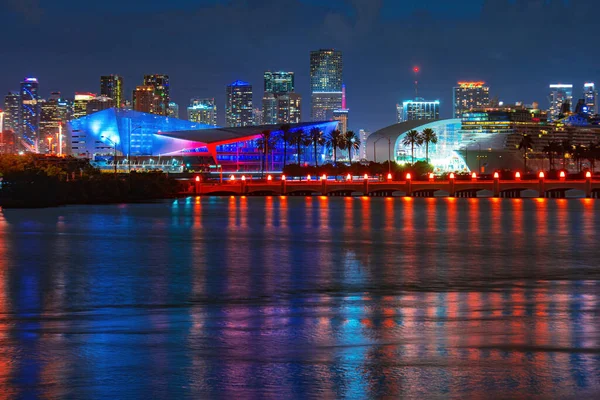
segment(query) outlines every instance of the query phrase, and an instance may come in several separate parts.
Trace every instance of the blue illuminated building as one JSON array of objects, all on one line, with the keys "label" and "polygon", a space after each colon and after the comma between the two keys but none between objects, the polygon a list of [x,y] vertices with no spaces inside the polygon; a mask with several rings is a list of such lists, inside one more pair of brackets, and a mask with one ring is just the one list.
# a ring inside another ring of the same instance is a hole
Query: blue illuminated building
[{"label": "blue illuminated building", "polygon": [[[283,163],[283,141],[279,139],[283,133],[273,126],[252,126],[229,128],[224,128],[162,116],[123,109],[111,108],[70,122],[67,127],[71,142],[71,151],[73,156],[112,160],[116,149],[117,157],[134,157],[149,160],[158,157],[167,157],[180,160],[184,158],[197,157],[206,165],[221,165],[224,171],[260,171],[262,155],[258,140],[262,131],[270,130],[275,142],[268,154],[268,169],[275,171],[281,170]],[[317,127],[326,135],[337,128],[337,122],[327,122],[303,123],[292,124],[292,133],[301,131],[307,134],[312,128]],[[297,148],[288,142],[287,158],[286,163],[298,162]],[[301,162],[310,164],[314,162],[314,153],[306,145],[301,154]],[[324,161],[327,152],[324,147],[318,150],[319,163]]]}]

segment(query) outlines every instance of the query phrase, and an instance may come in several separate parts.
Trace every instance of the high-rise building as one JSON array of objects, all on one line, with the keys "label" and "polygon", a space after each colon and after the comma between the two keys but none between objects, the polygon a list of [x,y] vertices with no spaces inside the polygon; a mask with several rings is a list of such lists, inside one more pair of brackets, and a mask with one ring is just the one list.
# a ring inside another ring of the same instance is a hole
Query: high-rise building
[{"label": "high-rise building", "polygon": [[550,107],[548,111],[548,120],[553,121],[560,118],[560,116],[571,111],[571,107],[573,103],[573,84],[550,84]]},{"label": "high-rise building", "polygon": [[133,101],[133,110],[146,113],[154,113],[155,107],[156,106],[155,102],[154,87],[142,85],[143,86],[137,86],[133,93],[132,97]]},{"label": "high-rise building", "polygon": [[160,115],[168,116],[168,108],[170,101],[170,91],[169,76],[162,74],[156,74],[152,75],[144,75],[144,86],[152,86],[154,89],[154,95],[157,97],[154,101],[155,105],[154,110],[152,113]]},{"label": "high-rise building", "polygon": [[59,134],[61,124],[65,124],[68,119],[68,102],[61,98],[60,92],[53,92],[48,100],[40,100],[40,151],[45,150],[49,152],[56,152],[56,146],[58,146],[59,139],[57,135]]},{"label": "high-rise building", "polygon": [[439,120],[439,109],[440,103],[438,100],[434,101],[426,101],[421,98],[416,98],[418,99],[404,101],[401,105],[397,104],[397,109],[398,123],[415,120]]},{"label": "high-rise building", "polygon": [[371,133],[363,129],[359,129],[359,133],[360,143],[361,141],[359,153],[360,154],[359,158],[362,159],[367,159],[367,139],[370,134]]},{"label": "high-rise building", "polygon": [[249,83],[238,80],[227,86],[226,91],[226,123],[227,127],[235,127],[250,126],[254,124],[254,115],[252,99],[252,87]]},{"label": "high-rise building", "polygon": [[453,98],[453,114],[455,118],[461,118],[462,114],[473,109],[480,109],[489,106],[490,101],[489,94],[489,87],[485,85],[485,82],[458,82],[458,86],[454,87]]},{"label": "high-rise building", "polygon": [[339,109],[333,111],[333,120],[338,121],[338,130],[343,134],[345,134],[348,130],[348,124],[349,110],[345,109]]},{"label": "high-rise building", "polygon": [[100,95],[105,96],[114,100],[116,107],[123,107],[125,99],[123,95],[124,91],[123,82],[123,78],[118,75],[114,75],[110,74],[112,75],[101,76],[100,81]]},{"label": "high-rise building", "polygon": [[195,98],[190,100],[190,105],[187,109],[187,116],[189,121],[215,126],[217,125],[217,107],[214,98],[210,98],[202,99]]},{"label": "high-rise building", "polygon": [[39,122],[40,116],[38,88],[39,90],[39,84],[37,78],[25,78],[23,82],[21,82],[20,99],[20,132],[17,133],[23,138],[28,145],[32,146],[29,150],[37,151],[37,146],[39,138]]},{"label": "high-rise building", "polygon": [[84,117],[88,114],[87,111],[87,103],[96,98],[96,94],[91,93],[87,92],[76,92],[75,95],[73,105],[73,118],[76,119]]},{"label": "high-rise building", "polygon": [[265,123],[263,119],[263,111],[259,108],[254,108],[252,111],[252,117],[253,125],[259,126],[261,125],[265,125]]},{"label": "high-rise building", "polygon": [[294,92],[295,88],[294,77],[294,72],[289,72],[279,71],[275,72],[267,71],[264,74],[264,93],[284,94]]},{"label": "high-rise building", "polygon": [[179,118],[179,106],[177,103],[170,101],[172,102],[169,102],[168,112],[168,116],[174,118]]},{"label": "high-rise building", "polygon": [[301,96],[295,93],[294,72],[276,72],[266,71],[264,74],[264,89],[265,91],[262,103],[262,115],[263,123],[270,125],[300,122],[301,102]]},{"label": "high-rise building", "polygon": [[116,101],[108,96],[103,95],[93,98],[87,103],[86,107],[86,111],[87,115],[107,109],[112,108],[117,106]]},{"label": "high-rise building", "polygon": [[598,101],[598,91],[595,87],[594,82],[584,83],[584,96],[585,106],[589,115],[594,115],[599,114]]},{"label": "high-rise building", "polygon": [[320,121],[331,120],[333,117],[333,111],[342,109],[342,100],[343,64],[341,51],[337,51],[332,49],[322,49],[320,50],[311,52],[310,58],[311,91],[312,111],[311,116],[313,121]]},{"label": "high-rise building", "polygon": [[4,109],[3,128],[4,132],[9,130],[17,134],[20,130],[19,118],[20,106],[20,99],[19,94],[10,92],[4,97]]}]

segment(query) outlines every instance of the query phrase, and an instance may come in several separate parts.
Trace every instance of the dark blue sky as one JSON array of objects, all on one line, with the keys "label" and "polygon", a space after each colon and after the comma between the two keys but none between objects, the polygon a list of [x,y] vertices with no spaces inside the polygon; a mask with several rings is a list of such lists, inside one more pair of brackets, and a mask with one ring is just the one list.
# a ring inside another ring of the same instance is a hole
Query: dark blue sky
[{"label": "dark blue sky", "polygon": [[421,2],[409,0],[107,0],[96,2],[65,0],[3,0],[0,4],[0,34],[3,39],[1,91],[17,90],[19,81],[26,75],[39,77],[43,96],[58,89],[67,97],[72,97],[74,91],[99,91],[99,75],[116,73],[124,76],[128,98],[145,73],[166,73],[171,76],[172,98],[184,109],[190,97],[217,97],[221,123],[223,119],[225,85],[237,79],[249,80],[255,87],[255,102],[259,104],[262,93],[262,74],[265,69],[282,69],[297,72],[296,89],[304,98],[304,117],[309,118],[309,52],[313,49],[335,47],[344,52],[344,80],[347,86],[351,128],[375,130],[395,122],[395,103],[414,96],[411,66],[421,65],[420,94],[425,98],[442,100],[442,116],[451,116],[452,87],[457,80],[486,80],[493,94],[506,102],[538,100],[543,107],[547,106],[547,86],[551,81],[575,83],[577,97],[584,81],[600,81],[600,52],[598,44],[600,0],[430,0]]}]

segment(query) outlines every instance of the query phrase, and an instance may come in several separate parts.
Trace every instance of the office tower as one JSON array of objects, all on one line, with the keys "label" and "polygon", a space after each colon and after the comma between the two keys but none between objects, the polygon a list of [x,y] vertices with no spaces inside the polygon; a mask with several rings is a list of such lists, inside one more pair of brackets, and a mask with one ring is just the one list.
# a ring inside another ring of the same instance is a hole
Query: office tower
[{"label": "office tower", "polygon": [[264,93],[284,94],[294,92],[295,88],[294,79],[294,72],[289,72],[279,71],[275,72],[267,71],[264,74]]},{"label": "office tower", "polygon": [[65,124],[68,119],[68,102],[61,98],[60,92],[53,92],[48,100],[40,100],[40,149],[50,153],[56,153],[59,140],[60,126]]},{"label": "office tower", "polygon": [[10,92],[4,97],[4,107],[3,130],[6,131],[11,131],[18,134],[20,130],[19,120],[20,100],[19,94]]},{"label": "office tower", "polygon": [[548,119],[551,121],[558,119],[566,113],[571,112],[571,106],[573,103],[573,97],[572,92],[573,88],[573,84],[550,84],[550,107],[548,111]]},{"label": "office tower", "polygon": [[156,98],[154,101],[155,105],[152,113],[167,116],[168,114],[168,106],[170,102],[170,93],[169,76],[162,74],[156,74],[152,75],[144,75],[144,86],[152,86],[154,89],[154,94]]},{"label": "office tower", "polygon": [[123,83],[123,78],[118,75],[114,75],[110,74],[112,75],[101,76],[100,81],[100,95],[113,99],[116,107],[123,107],[125,98],[124,100],[123,91],[124,90]]},{"label": "office tower", "polygon": [[253,125],[254,113],[252,99],[252,87],[249,83],[238,80],[227,86],[226,91],[226,123],[227,127],[240,127]]},{"label": "office tower", "polygon": [[40,116],[39,105],[39,97],[38,92],[39,84],[37,78],[25,78],[23,82],[21,82],[20,99],[20,132],[18,132],[19,136],[25,141],[27,150],[37,152],[37,145],[39,138],[39,120]]},{"label": "office tower", "polygon": [[105,95],[101,95],[92,99],[87,103],[86,107],[86,111],[87,115],[107,109],[115,107],[117,105],[115,100]]},{"label": "office tower", "polygon": [[187,109],[187,117],[189,121],[196,122],[208,125],[217,126],[217,107],[214,98],[207,98],[205,99],[191,99],[190,104]]},{"label": "office tower", "polygon": [[434,101],[426,101],[421,98],[414,100],[408,100],[403,102],[402,105],[397,105],[398,122],[403,122],[417,120],[439,120],[439,107],[440,103],[438,100]]},{"label": "office tower", "polygon": [[73,105],[73,118],[76,119],[84,117],[87,115],[87,103],[96,98],[96,94],[91,93],[87,92],[76,92],[75,95]]},{"label": "office tower", "polygon": [[252,119],[253,125],[259,126],[261,125],[265,125],[265,123],[263,119],[263,111],[259,108],[254,108],[252,111]]},{"label": "office tower", "polygon": [[277,96],[277,105],[276,109],[277,115],[277,124],[290,124],[299,123],[301,120],[301,102],[302,98],[299,94],[295,93],[291,93],[287,94],[284,94]]},{"label": "office tower", "polygon": [[453,114],[455,118],[461,118],[463,113],[474,109],[478,109],[488,107],[490,103],[489,92],[489,87],[485,86],[485,82],[458,82],[458,86],[454,87],[453,98]]},{"label": "office tower", "polygon": [[348,118],[349,110],[345,109],[339,109],[333,111],[333,115],[332,116],[333,120],[338,121],[338,130],[343,134],[345,134],[348,130]]},{"label": "office tower", "polygon": [[179,106],[177,103],[173,102],[169,102],[168,111],[168,116],[170,117],[179,119]]},{"label": "office tower", "polygon": [[154,113],[155,107],[156,105],[154,91],[154,87],[142,85],[143,86],[137,86],[132,95],[133,101],[133,110],[146,113]]},{"label": "office tower", "polygon": [[367,141],[368,137],[371,133],[363,129],[359,129],[359,137],[361,142],[360,146],[359,155],[360,153],[359,159],[367,159]]},{"label": "office tower", "polygon": [[278,123],[278,98],[274,93],[270,92],[265,92],[262,102],[262,120],[263,124],[270,125],[274,125]]},{"label": "office tower", "polygon": [[598,107],[598,92],[596,88],[594,83],[590,82],[584,84],[584,98],[586,110],[589,115],[595,115],[600,113]]},{"label": "office tower", "polygon": [[332,119],[334,110],[342,109],[342,75],[343,69],[342,52],[330,49],[311,51],[310,58],[311,91],[312,109],[311,117],[313,121],[323,121]]}]

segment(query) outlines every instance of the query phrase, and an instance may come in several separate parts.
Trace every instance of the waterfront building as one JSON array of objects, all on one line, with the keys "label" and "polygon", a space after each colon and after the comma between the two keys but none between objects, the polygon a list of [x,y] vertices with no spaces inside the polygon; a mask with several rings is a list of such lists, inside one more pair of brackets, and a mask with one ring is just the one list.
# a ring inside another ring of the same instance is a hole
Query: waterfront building
[{"label": "waterfront building", "polygon": [[548,112],[548,117],[551,122],[565,116],[571,112],[571,107],[573,103],[573,84],[550,84],[550,106]]},{"label": "waterfront building", "polygon": [[117,104],[115,100],[111,98],[104,95],[100,95],[88,101],[86,107],[86,115],[89,115],[95,112],[101,111],[110,108],[117,107]]},{"label": "waterfront building", "polygon": [[241,127],[254,125],[254,117],[255,113],[253,108],[252,95],[253,97],[252,86],[247,82],[239,80],[226,86],[226,127]]},{"label": "waterfront building", "polygon": [[343,109],[342,102],[343,63],[342,56],[342,52],[332,49],[323,49],[316,51],[312,51],[310,55],[311,100],[312,104],[312,109],[311,116],[313,121],[332,120],[334,110]]},{"label": "waterfront building", "polygon": [[402,105],[397,104],[397,110],[398,122],[402,122],[416,120],[435,120],[439,119],[440,104],[440,100],[430,101],[426,101],[420,97],[416,99],[403,101]]},{"label": "waterfront building", "polygon": [[123,107],[125,99],[124,98],[124,92],[123,79],[121,76],[112,74],[110,75],[105,75],[100,77],[100,95],[113,99],[117,107]]},{"label": "waterfront building", "polygon": [[153,96],[154,94],[152,113],[159,115],[167,116],[170,100],[170,89],[169,76],[164,74],[156,74],[152,75],[144,75],[144,82],[143,86],[150,86],[154,88]]},{"label": "waterfront building", "polygon": [[96,98],[96,94],[91,93],[87,92],[76,92],[75,95],[73,105],[73,118],[75,119],[83,117],[87,115],[87,106],[90,101]]},{"label": "waterfront building", "polygon": [[600,113],[598,106],[598,91],[595,87],[595,85],[592,81],[584,84],[584,100],[586,109],[586,113],[593,116]]},{"label": "waterfront building", "polygon": [[453,94],[453,114],[455,118],[461,118],[462,114],[473,109],[479,109],[490,105],[489,91],[489,87],[485,85],[485,82],[458,82],[458,86],[454,87]]},{"label": "waterfront building", "polygon": [[192,122],[196,122],[208,125],[215,126],[217,125],[217,108],[216,103],[214,98],[209,98],[203,99],[195,98],[190,100],[190,105],[187,109],[187,116],[188,120]]},{"label": "waterfront building", "polygon": [[168,112],[168,116],[174,118],[179,118],[179,105],[176,103],[171,101],[170,103],[169,101]]},{"label": "waterfront building", "polygon": [[20,95],[20,104],[19,117],[20,131],[17,133],[19,138],[23,139],[22,143],[27,150],[33,152],[37,152],[37,147],[39,139],[39,121],[40,117],[39,100],[39,81],[35,78],[26,78],[21,82]]},{"label": "waterfront building", "polygon": [[4,104],[3,131],[11,131],[17,134],[20,132],[19,116],[20,108],[20,98],[18,93],[9,92],[4,98]]},{"label": "waterfront building", "polygon": [[[122,109],[112,108],[70,122],[67,126],[72,145],[72,154],[77,157],[89,157],[99,162],[112,160],[116,146],[117,156],[127,155],[145,157],[150,162],[167,161],[169,165],[189,163],[198,168],[207,168],[211,165],[222,165],[224,171],[260,171],[263,151],[257,141],[260,137],[261,130],[270,129],[274,138],[281,134],[279,127],[265,126],[253,126],[220,128],[209,125]],[[327,135],[337,127],[337,122],[293,123],[290,131],[295,132],[301,130],[307,134],[313,128],[317,128]],[[283,163],[283,143],[279,139],[268,155],[269,170],[281,170]],[[302,160],[310,164],[314,162],[314,152],[302,152]],[[325,146],[318,146],[317,156],[320,163],[324,160],[327,150]],[[294,159],[293,150],[288,149],[288,159]]]}]

